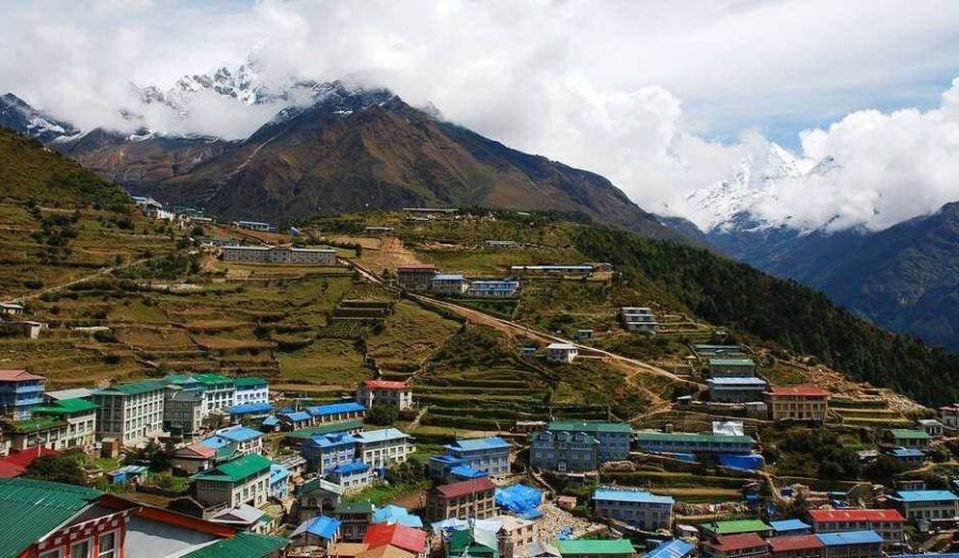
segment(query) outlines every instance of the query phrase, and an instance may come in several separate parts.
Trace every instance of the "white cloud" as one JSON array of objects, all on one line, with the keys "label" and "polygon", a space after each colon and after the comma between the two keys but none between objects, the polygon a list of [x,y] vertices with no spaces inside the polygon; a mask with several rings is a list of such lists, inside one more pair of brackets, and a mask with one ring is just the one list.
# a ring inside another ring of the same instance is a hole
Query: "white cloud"
[{"label": "white cloud", "polygon": [[[738,130],[784,121],[839,122],[824,130],[804,132],[801,141],[805,157],[829,152],[842,162],[850,183],[806,182],[794,191],[781,184],[783,204],[765,210],[816,219],[838,208],[843,222],[883,226],[892,220],[925,212],[955,193],[959,170],[954,165],[954,102],[934,111],[868,112],[860,109],[906,102],[928,105],[930,88],[959,73],[959,3],[951,1],[827,0],[646,2],[566,0],[470,0],[264,1],[225,3],[101,0],[67,3],[50,1],[11,3],[0,24],[0,87],[81,126],[131,127],[117,113],[117,107],[134,105],[128,83],[169,85],[181,75],[239,63],[256,50],[270,81],[281,82],[291,73],[324,81],[348,76],[389,87],[413,104],[435,103],[447,117],[510,145],[604,174],[646,209],[681,212],[685,193],[723,177],[747,148],[708,140],[712,136],[735,137]],[[274,107],[249,108],[207,94],[195,99],[189,120],[180,120],[171,111],[153,106],[144,113],[148,125],[162,130],[242,137],[271,116]]]}]

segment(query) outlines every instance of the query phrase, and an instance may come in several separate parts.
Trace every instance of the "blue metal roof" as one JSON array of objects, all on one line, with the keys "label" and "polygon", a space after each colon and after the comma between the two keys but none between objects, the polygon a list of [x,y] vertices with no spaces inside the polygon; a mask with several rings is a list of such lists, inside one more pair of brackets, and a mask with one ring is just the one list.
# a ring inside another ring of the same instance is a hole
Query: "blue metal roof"
[{"label": "blue metal roof", "polygon": [[293,412],[284,413],[284,416],[293,422],[300,422],[307,421],[311,419],[310,413],[303,411],[295,411]]},{"label": "blue metal roof", "polygon": [[674,540],[665,542],[646,554],[644,558],[682,558],[691,554],[695,546],[683,540]]},{"label": "blue metal roof", "polygon": [[506,448],[510,448],[511,444],[503,438],[497,436],[478,439],[464,439],[458,440],[443,447],[451,451],[474,451]]},{"label": "blue metal roof", "polygon": [[883,540],[882,536],[871,530],[864,530],[860,531],[854,531],[835,533],[827,533],[814,535],[826,546],[844,546],[862,544],[882,544]]},{"label": "blue metal roof", "polygon": [[232,443],[231,441],[223,437],[219,436],[214,436],[200,440],[200,444],[204,445],[206,447],[216,450],[231,445]]},{"label": "blue metal roof", "polygon": [[216,432],[216,435],[227,439],[234,442],[242,442],[256,439],[262,437],[263,433],[253,429],[241,426],[236,426]]},{"label": "blue metal roof", "polygon": [[348,475],[369,471],[369,465],[361,461],[357,461],[340,465],[333,470],[334,473],[338,475]]},{"label": "blue metal roof", "polygon": [[369,443],[402,438],[408,438],[407,434],[395,428],[388,428],[378,430],[362,432],[356,435],[357,441],[361,443]]},{"label": "blue metal roof", "polygon": [[338,530],[341,523],[339,520],[322,515],[312,520],[306,529],[307,532],[325,539],[330,540],[334,537]]},{"label": "blue metal roof", "polygon": [[774,521],[768,522],[776,532],[784,532],[802,530],[811,530],[811,526],[798,519],[788,519],[786,520]]},{"label": "blue metal roof", "polygon": [[593,500],[604,500],[626,502],[632,502],[654,504],[672,504],[676,503],[673,497],[669,496],[656,495],[646,491],[638,490],[629,490],[609,488],[599,488],[594,491],[593,496]]},{"label": "blue metal roof", "polygon": [[372,524],[381,523],[397,524],[418,529],[423,527],[423,521],[419,516],[412,514],[405,508],[390,504],[376,510],[373,516]]},{"label": "blue metal roof", "polygon": [[450,474],[467,480],[487,477],[488,473],[463,465],[458,465],[450,468]]},{"label": "blue metal roof", "polygon": [[278,417],[274,416],[268,416],[260,423],[264,426],[271,427],[278,425],[280,421]]},{"label": "blue metal roof", "polygon": [[350,412],[362,412],[366,410],[365,407],[358,403],[354,402],[348,402],[346,403],[339,403],[315,406],[306,408],[310,415],[317,416],[322,416]]},{"label": "blue metal roof", "polygon": [[915,502],[944,501],[952,501],[959,500],[959,497],[949,491],[943,490],[919,490],[917,491],[900,491],[896,493],[897,497],[904,502],[910,503]]},{"label": "blue metal roof", "polygon": [[320,436],[315,436],[310,439],[310,444],[324,448],[328,448],[356,443],[356,439],[352,436],[348,434],[331,434]]},{"label": "blue metal roof", "polygon": [[255,413],[270,412],[275,408],[273,406],[267,403],[249,403],[247,404],[243,404],[231,406],[226,409],[229,413],[234,415]]},{"label": "blue metal roof", "polygon": [[445,280],[448,281],[461,281],[465,280],[465,276],[462,274],[441,273],[435,275],[433,279],[435,281],[437,280],[441,281]]},{"label": "blue metal roof", "polygon": [[909,448],[899,447],[893,449],[889,452],[891,456],[901,458],[920,458],[925,456],[925,452],[923,450],[916,448]]},{"label": "blue metal roof", "polygon": [[464,460],[449,454],[444,454],[437,456],[432,456],[429,461],[433,462],[438,463],[446,465],[453,465],[461,463]]},{"label": "blue metal roof", "polygon": [[290,477],[290,471],[284,467],[278,464],[274,463],[270,467],[270,484],[274,484],[281,481],[286,478]]}]

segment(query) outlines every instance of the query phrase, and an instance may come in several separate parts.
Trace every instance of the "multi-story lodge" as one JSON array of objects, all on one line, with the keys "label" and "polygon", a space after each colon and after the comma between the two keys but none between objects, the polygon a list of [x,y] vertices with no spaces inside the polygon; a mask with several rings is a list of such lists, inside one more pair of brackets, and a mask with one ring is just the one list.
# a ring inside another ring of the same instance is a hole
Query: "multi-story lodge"
[{"label": "multi-story lodge", "polygon": [[412,265],[400,266],[397,270],[397,280],[402,287],[411,290],[427,290],[431,285],[433,278],[436,274],[436,267],[433,265],[418,265]]},{"label": "multi-story lodge", "polygon": [[234,405],[269,404],[269,385],[266,379],[258,377],[240,377],[233,380],[235,390]]},{"label": "multi-story lodge", "polygon": [[202,389],[198,388],[187,388],[174,384],[170,384],[165,387],[163,414],[163,428],[172,434],[187,437],[198,431],[201,425],[204,415],[205,401]]},{"label": "multi-story lodge", "polygon": [[910,491],[898,491],[890,500],[908,520],[913,521],[927,520],[933,523],[954,521],[959,515],[959,496],[947,490],[914,490]]},{"label": "multi-story lodge", "polygon": [[752,452],[756,444],[755,440],[747,435],[702,434],[692,433],[667,433],[655,431],[640,431],[633,436],[638,447],[643,451],[659,453],[670,453],[741,454],[748,454]]},{"label": "multi-story lodge", "polygon": [[357,447],[357,458],[376,469],[386,467],[396,463],[404,463],[415,448],[409,435],[394,428],[385,429],[362,432],[355,436]]},{"label": "multi-story lodge", "polygon": [[660,529],[671,529],[672,523],[672,511],[675,501],[672,497],[653,494],[647,491],[639,489],[601,487],[594,491],[592,499],[595,512],[598,516],[622,521],[646,531],[654,531]]},{"label": "multi-story lodge", "polygon": [[773,558],[825,558],[825,546],[821,540],[816,536],[811,534],[800,534],[796,535],[787,535],[772,537],[766,540],[769,547],[770,553]]},{"label": "multi-story lodge", "polygon": [[158,380],[116,385],[108,388],[95,391],[92,396],[93,402],[97,405],[96,416],[97,435],[101,438],[114,438],[124,445],[139,445],[163,433],[164,401],[166,382]]},{"label": "multi-story lodge", "polygon": [[197,374],[193,376],[202,388],[205,405],[204,406],[204,415],[208,415],[213,412],[223,410],[235,404],[236,389],[234,380],[220,374],[210,373],[204,374]]},{"label": "multi-story lodge", "polygon": [[651,309],[647,307],[621,307],[619,313],[620,319],[623,325],[628,331],[655,332],[659,330],[659,325]]},{"label": "multi-story lodge", "polygon": [[232,448],[236,454],[243,455],[253,453],[262,454],[263,450],[263,436],[262,432],[239,425],[216,430],[211,436],[201,441],[202,444],[216,450],[226,447]]},{"label": "multi-story lodge", "polygon": [[746,533],[744,534],[724,535],[703,544],[703,554],[711,558],[768,558],[768,546],[765,540],[755,533]]},{"label": "multi-story lodge", "polygon": [[556,420],[550,422],[546,429],[552,432],[581,432],[591,435],[599,442],[598,455],[599,462],[627,460],[629,456],[631,434],[632,430],[629,424],[616,422],[587,420]]},{"label": "multi-story lodge", "polygon": [[636,554],[631,541],[627,539],[577,539],[573,540],[556,540],[556,549],[562,558],[633,558]]},{"label": "multi-story lodge", "polygon": [[541,430],[530,435],[530,463],[534,467],[562,472],[582,472],[596,470],[600,464],[598,456],[600,443],[594,436],[584,432],[576,432]]},{"label": "multi-story lodge", "polygon": [[63,434],[59,439],[59,443],[49,447],[53,449],[88,448],[94,444],[96,431],[96,405],[89,401],[82,399],[63,399],[33,408],[33,414],[38,417],[54,417],[66,423],[67,427]]},{"label": "multi-story lodge", "polygon": [[816,534],[855,531],[875,531],[881,535],[886,544],[894,544],[903,542],[903,528],[906,520],[896,509],[843,509],[841,510],[811,510],[806,513]]},{"label": "multi-story lodge", "polygon": [[945,406],[939,408],[940,415],[940,419],[944,427],[951,430],[959,430],[959,403]]},{"label": "multi-story lodge", "polygon": [[479,439],[461,439],[444,446],[446,454],[432,457],[429,463],[430,476],[434,479],[441,479],[446,477],[453,468],[463,466],[485,473],[495,479],[504,479],[509,475],[512,444],[501,437],[490,437]]},{"label": "multi-story lodge", "polygon": [[767,385],[765,381],[757,377],[715,377],[707,380],[710,399],[716,402],[738,403],[762,401]]},{"label": "multi-story lodge", "polygon": [[262,506],[268,500],[271,461],[259,454],[251,453],[190,477],[195,481],[196,499],[206,506],[215,506],[219,504],[226,504],[232,507],[248,504],[257,507]]},{"label": "multi-story lodge", "polygon": [[382,380],[365,380],[357,389],[356,398],[359,403],[368,409],[378,404],[393,406],[401,410],[411,408],[413,404],[412,386],[405,382]]},{"label": "multi-story lodge", "polygon": [[566,265],[514,265],[510,267],[511,274],[538,274],[561,275],[588,275],[592,274],[594,270],[594,266],[590,264],[570,264]]},{"label": "multi-story lodge", "polygon": [[873,531],[865,530],[863,531],[854,531],[819,534],[815,535],[825,546],[824,558],[880,558],[882,554],[883,539],[879,534]]},{"label": "multi-story lodge", "polygon": [[470,280],[467,292],[468,296],[483,297],[512,297],[516,295],[520,287],[520,281],[507,278],[508,279],[490,280]]},{"label": "multi-story lodge", "polygon": [[222,256],[224,261],[233,262],[274,264],[317,265],[334,266],[337,262],[337,254],[335,249],[329,248],[301,248],[281,246],[248,246],[234,245],[222,247]]},{"label": "multi-story lodge", "polygon": [[743,357],[714,357],[708,359],[709,373],[710,377],[714,378],[729,377],[752,377],[756,375],[756,364],[751,358]]},{"label": "multi-story lodge", "polygon": [[29,418],[32,408],[43,403],[43,396],[46,377],[33,374],[21,369],[13,370],[0,370],[0,414],[17,419]]},{"label": "multi-story lodge", "polygon": [[434,293],[448,295],[461,295],[467,291],[469,284],[465,277],[462,273],[438,273],[432,279],[430,288]]},{"label": "multi-story lodge", "polygon": [[464,481],[435,487],[430,496],[430,511],[429,516],[435,520],[454,518],[463,520],[471,518],[484,519],[491,517],[495,512],[495,504],[494,497],[495,487],[489,479],[485,478]]},{"label": "multi-story lodge", "polygon": [[914,448],[924,448],[929,445],[931,438],[925,431],[917,429],[891,429],[887,431],[885,436],[887,440],[897,447]]},{"label": "multi-story lodge", "polygon": [[356,457],[356,438],[349,434],[339,433],[312,437],[301,444],[301,453],[308,463],[309,468],[321,476],[341,465],[353,462]]},{"label": "multi-story lodge", "polygon": [[829,392],[814,386],[804,385],[802,386],[771,386],[764,396],[770,418],[775,421],[786,420],[823,422],[828,414],[828,404]]}]

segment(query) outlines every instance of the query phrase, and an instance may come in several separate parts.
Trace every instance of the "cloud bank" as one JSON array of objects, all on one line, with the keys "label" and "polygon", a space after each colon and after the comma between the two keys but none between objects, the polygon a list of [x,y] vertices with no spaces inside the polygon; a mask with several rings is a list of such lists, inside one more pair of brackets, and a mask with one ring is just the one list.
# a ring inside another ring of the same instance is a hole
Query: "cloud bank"
[{"label": "cloud bank", "polygon": [[[0,91],[13,91],[31,103],[86,129],[98,126],[127,130],[135,124],[120,117],[117,109],[139,105],[131,84],[167,87],[183,74],[207,72],[224,64],[234,67],[255,51],[266,84],[280,84],[291,76],[321,80],[344,78],[389,87],[413,105],[436,104],[447,118],[520,149],[604,174],[647,210],[695,216],[683,202],[687,193],[725,177],[749,148],[738,139],[744,129],[780,139],[799,137],[792,146],[802,158],[817,159],[829,153],[842,163],[842,172],[820,178],[786,181],[776,185],[778,202],[759,207],[766,217],[880,228],[959,198],[955,84],[939,102],[936,97],[959,72],[959,3],[943,0],[912,3],[875,0],[690,1],[677,3],[567,0],[327,1],[187,2],[93,0],[86,2],[14,2],[6,7],[0,30]],[[143,109],[143,124],[161,131],[243,137],[272,116],[278,106],[250,107],[213,94],[195,96],[187,119],[159,106]]]}]

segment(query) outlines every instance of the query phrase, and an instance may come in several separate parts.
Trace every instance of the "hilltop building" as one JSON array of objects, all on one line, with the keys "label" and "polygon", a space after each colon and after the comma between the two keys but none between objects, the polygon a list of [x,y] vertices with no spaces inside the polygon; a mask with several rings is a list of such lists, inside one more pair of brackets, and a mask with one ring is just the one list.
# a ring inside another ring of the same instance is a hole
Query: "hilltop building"
[{"label": "hilltop building", "polygon": [[652,311],[649,307],[621,307],[619,313],[620,320],[627,331],[636,331],[654,333],[659,330],[659,325]]},{"label": "hilltop building", "polygon": [[732,403],[759,402],[763,401],[763,395],[767,387],[767,383],[759,377],[715,377],[707,380],[710,401]]},{"label": "hilltop building", "polygon": [[828,406],[829,392],[818,387],[805,385],[806,386],[771,386],[763,396],[771,419],[777,421],[788,420],[824,422],[828,413]]},{"label": "hilltop building", "polygon": [[357,452],[357,458],[375,468],[382,468],[398,463],[404,463],[415,449],[410,436],[403,432],[394,428],[362,432],[355,435]]},{"label": "hilltop building", "polygon": [[266,503],[269,496],[270,460],[256,453],[252,453],[219,465],[212,469],[201,472],[191,477],[195,483],[196,500],[207,506],[215,506],[219,504],[226,504],[230,507],[236,507],[242,504],[249,504],[255,507],[259,507]]},{"label": "hilltop building", "polygon": [[874,531],[880,534],[886,545],[901,543],[903,539],[903,528],[906,520],[896,509],[840,509],[838,510],[809,510],[807,514],[814,532],[818,534],[857,531]]},{"label": "hilltop building", "polygon": [[308,265],[314,265],[333,266],[337,264],[337,255],[335,249],[327,248],[302,248],[279,246],[251,246],[234,245],[222,247],[222,260],[229,262],[275,264]]},{"label": "hilltop building", "polygon": [[595,513],[602,517],[619,520],[645,531],[654,531],[660,529],[672,529],[672,511],[675,501],[672,497],[653,494],[645,490],[609,487],[601,487],[594,491],[592,498]]},{"label": "hilltop building", "polygon": [[433,265],[426,265],[419,264],[400,266],[397,270],[397,279],[401,287],[411,290],[415,290],[424,291],[429,289],[436,274],[436,267]]},{"label": "hilltop building", "polygon": [[412,386],[405,382],[382,380],[365,380],[357,389],[356,398],[358,402],[370,410],[374,405],[381,404],[393,406],[401,410],[413,407]]},{"label": "hilltop building", "polygon": [[467,467],[484,473],[492,478],[502,480],[509,476],[512,444],[501,437],[490,437],[479,439],[462,439],[444,446],[447,452],[443,455],[431,457],[429,464],[430,477],[434,479],[444,479],[450,474],[451,470],[457,467]]},{"label": "hilltop building", "polygon": [[163,433],[164,402],[166,383],[159,380],[152,380],[135,383],[114,385],[108,388],[95,391],[92,396],[93,403],[97,405],[96,418],[97,437],[102,438],[114,438],[123,445],[133,446],[145,443]]},{"label": "hilltop building", "polygon": [[643,451],[659,453],[728,454],[751,454],[757,444],[753,438],[747,435],[704,434],[677,432],[640,431],[635,433],[634,438],[636,445]]},{"label": "hilltop building", "polygon": [[468,296],[497,298],[517,296],[520,286],[520,281],[508,278],[507,279],[491,280],[473,280],[469,282],[467,292]]},{"label": "hilltop building", "polygon": [[495,514],[495,502],[494,498],[495,486],[488,478],[479,478],[435,487],[430,495],[429,510],[429,516],[436,520],[453,518],[460,519],[486,519]]},{"label": "hilltop building", "polygon": [[549,362],[552,362],[568,364],[573,362],[578,355],[578,349],[575,345],[568,343],[551,343],[546,348],[546,357]]},{"label": "hilltop building", "polygon": [[459,273],[437,273],[432,279],[430,287],[433,293],[444,295],[461,295],[467,291],[469,284],[463,274]]}]

